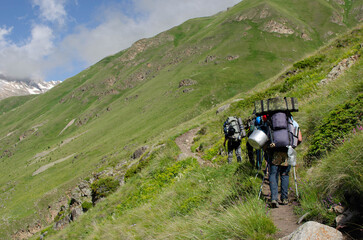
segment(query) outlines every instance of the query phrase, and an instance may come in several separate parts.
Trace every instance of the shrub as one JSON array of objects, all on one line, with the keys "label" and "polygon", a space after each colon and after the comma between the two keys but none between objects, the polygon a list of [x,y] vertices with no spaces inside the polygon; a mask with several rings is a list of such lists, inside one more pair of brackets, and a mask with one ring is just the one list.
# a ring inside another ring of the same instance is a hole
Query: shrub
[{"label": "shrub", "polygon": [[321,55],[322,56],[311,57],[298,62],[293,65],[293,67],[300,69],[310,68],[314,68],[325,59],[325,56]]},{"label": "shrub", "polygon": [[94,202],[100,199],[101,198],[103,198],[116,191],[119,186],[119,182],[111,177],[107,177],[99,179],[98,180],[91,184],[92,196],[92,201]]},{"label": "shrub", "polygon": [[183,202],[178,208],[176,213],[179,215],[185,215],[189,213],[194,209],[201,205],[204,201],[205,200],[203,197],[199,196],[194,196],[189,198],[184,201]]},{"label": "shrub", "polygon": [[91,202],[87,201],[86,201],[82,203],[82,206],[83,212],[87,212],[89,209],[93,207],[93,204]]},{"label": "shrub", "polygon": [[141,172],[142,169],[148,165],[149,161],[149,159],[141,159],[138,164],[136,164],[130,167],[126,172],[124,177],[125,181],[133,176],[138,173]]},{"label": "shrub", "polygon": [[339,105],[329,113],[329,115],[324,118],[322,124],[316,129],[318,129],[313,136],[308,152],[305,158],[307,163],[311,163],[312,159],[322,156],[324,152],[332,150],[337,144],[342,143],[344,136],[353,130],[356,125],[359,125],[362,120],[363,112],[363,94],[359,94],[356,99],[346,102],[345,104]]}]

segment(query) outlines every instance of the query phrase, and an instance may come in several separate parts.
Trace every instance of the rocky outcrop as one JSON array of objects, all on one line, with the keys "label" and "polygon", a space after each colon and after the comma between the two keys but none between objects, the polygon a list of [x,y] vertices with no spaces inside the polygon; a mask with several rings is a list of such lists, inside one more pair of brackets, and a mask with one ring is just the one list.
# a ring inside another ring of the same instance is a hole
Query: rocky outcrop
[{"label": "rocky outcrop", "polygon": [[361,55],[355,55],[343,60],[332,69],[327,76],[327,77],[319,82],[318,85],[323,85],[328,83],[329,82],[333,81],[346,71],[348,69],[353,66],[360,56]]},{"label": "rocky outcrop", "polygon": [[166,33],[162,33],[157,36],[149,39],[142,39],[136,42],[128,49],[126,51],[119,59],[120,62],[127,62],[135,59],[138,54],[143,52],[152,47],[156,47],[166,42],[175,40],[173,36]]},{"label": "rocky outcrop", "polygon": [[198,84],[197,83],[197,81],[190,79],[185,79],[179,82],[179,88],[186,86],[190,86]]},{"label": "rocky outcrop", "polygon": [[335,229],[326,225],[321,224],[317,222],[316,222],[311,221],[307,222],[301,226],[295,231],[289,235],[285,237],[280,239],[281,240],[323,240],[321,239],[328,240],[343,240],[343,236],[342,233]]},{"label": "rocky outcrop", "polygon": [[239,55],[235,55],[235,56],[230,55],[225,58],[229,61],[232,61],[238,59],[239,57]]},{"label": "rocky outcrop", "polygon": [[204,62],[207,63],[209,63],[214,61],[218,58],[217,57],[213,55],[214,56],[210,55],[208,56],[207,56]]},{"label": "rocky outcrop", "polygon": [[131,158],[133,159],[137,159],[141,157],[149,147],[147,146],[142,146],[142,147],[138,149],[132,154]]},{"label": "rocky outcrop", "polygon": [[276,33],[290,35],[294,33],[294,30],[290,28],[288,28],[285,24],[285,23],[276,22],[275,20],[271,20],[264,25],[264,30],[271,33]]},{"label": "rocky outcrop", "polygon": [[229,109],[230,105],[231,104],[228,104],[224,105],[218,108],[216,112],[216,114],[218,114],[228,109]]}]

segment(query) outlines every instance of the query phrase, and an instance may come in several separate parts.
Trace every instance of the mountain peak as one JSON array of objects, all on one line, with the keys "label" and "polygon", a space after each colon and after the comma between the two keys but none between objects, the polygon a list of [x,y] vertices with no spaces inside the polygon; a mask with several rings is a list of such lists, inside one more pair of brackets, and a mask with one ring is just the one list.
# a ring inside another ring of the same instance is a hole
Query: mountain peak
[{"label": "mountain peak", "polygon": [[45,92],[49,90],[61,82],[62,81],[55,81],[43,82],[45,81],[37,82],[28,82],[12,80],[0,79],[0,100],[8,97],[15,96],[29,95],[36,94],[40,94]]}]

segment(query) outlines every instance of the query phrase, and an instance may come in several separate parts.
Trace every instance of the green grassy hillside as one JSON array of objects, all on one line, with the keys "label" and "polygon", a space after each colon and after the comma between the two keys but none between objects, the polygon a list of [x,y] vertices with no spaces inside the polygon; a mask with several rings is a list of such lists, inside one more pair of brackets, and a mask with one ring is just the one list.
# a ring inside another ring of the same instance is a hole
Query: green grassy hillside
[{"label": "green grassy hillside", "polygon": [[[270,218],[264,201],[257,199],[261,178],[255,178],[256,172],[246,159],[242,164],[226,164],[226,158],[222,150],[223,135],[221,131],[222,124],[227,116],[236,115],[248,118],[253,109],[254,98],[279,96],[299,96],[299,112],[293,115],[299,123],[303,132],[304,141],[298,148],[298,182],[301,198],[295,212],[300,215],[310,212],[306,220],[314,220],[333,225],[337,214],[329,210],[338,203],[356,210],[356,206],[351,205],[350,200],[359,198],[363,193],[361,188],[362,154],[362,99],[363,89],[361,56],[362,52],[363,29],[361,28],[335,40],[312,56],[297,63],[282,74],[267,81],[263,87],[257,87],[236,97],[246,99],[231,103],[230,109],[216,116],[215,108],[171,130],[169,139],[162,142],[162,147],[155,151],[148,157],[142,157],[137,165],[127,171],[125,185],[60,232],[54,232],[51,225],[46,231],[49,239],[233,239],[272,239],[276,230]],[[199,148],[201,158],[215,165],[202,167],[191,157],[181,161],[176,161],[180,152],[174,141],[176,137],[187,129],[198,126],[204,131],[199,131],[194,140],[193,149]],[[320,142],[320,147],[325,149],[329,156],[317,155],[312,162],[309,150],[316,144],[311,140],[317,137],[330,138],[331,128],[340,134],[341,141],[335,142],[327,148],[324,142]],[[352,56],[356,61],[337,78],[325,84],[316,84],[327,77],[334,67]],[[362,227],[355,224],[354,230],[359,232]],[[325,125],[330,125],[329,130],[323,131]],[[294,78],[295,84],[290,84]]]},{"label": "green grassy hillside", "polygon": [[[166,141],[193,126],[183,124],[193,119],[195,126],[207,119],[196,118],[221,103],[237,95],[242,95],[288,67],[294,62],[309,54],[337,35],[356,25],[361,14],[357,9],[363,4],[359,1],[349,1],[344,5],[323,1],[252,1],[246,0],[226,11],[210,17],[189,20],[183,24],[149,39],[142,39],[126,50],[108,57],[42,95],[26,98],[17,98],[0,102],[0,161],[0,235],[6,239],[19,229],[26,229],[38,224],[45,226],[49,217],[48,206],[55,202],[82,179],[90,176],[92,172],[98,172],[117,165],[125,172],[130,162],[130,156],[139,147],[145,145],[152,146]],[[169,155],[158,157],[153,166],[156,172],[159,162],[166,172],[174,164],[169,159],[174,159],[175,150]],[[233,174],[236,168],[231,166],[218,170],[213,170],[213,174]],[[181,168],[187,171],[198,168],[192,161]],[[291,94],[299,93],[293,91],[296,81],[288,85]],[[202,202],[196,195],[191,204]],[[251,201],[252,206],[258,207],[260,203]],[[182,80],[190,85],[179,86]],[[170,179],[164,179],[169,187]]]}]

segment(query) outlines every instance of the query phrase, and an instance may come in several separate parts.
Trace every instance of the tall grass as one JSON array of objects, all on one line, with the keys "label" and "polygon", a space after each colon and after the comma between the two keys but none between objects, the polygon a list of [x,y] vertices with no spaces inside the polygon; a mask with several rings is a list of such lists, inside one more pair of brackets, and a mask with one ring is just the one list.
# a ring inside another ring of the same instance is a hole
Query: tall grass
[{"label": "tall grass", "polygon": [[[350,204],[351,197],[360,199],[363,195],[363,174],[363,155],[362,151],[363,147],[363,134],[362,130],[350,135],[344,140],[344,144],[328,154],[325,158],[322,158],[319,164],[313,168],[309,176],[308,181],[303,182],[301,193],[301,209],[297,210],[301,214],[309,212],[308,219],[313,219],[333,225],[336,214],[328,209],[334,206],[343,204],[344,205]],[[352,206],[354,209],[356,206]]]}]

